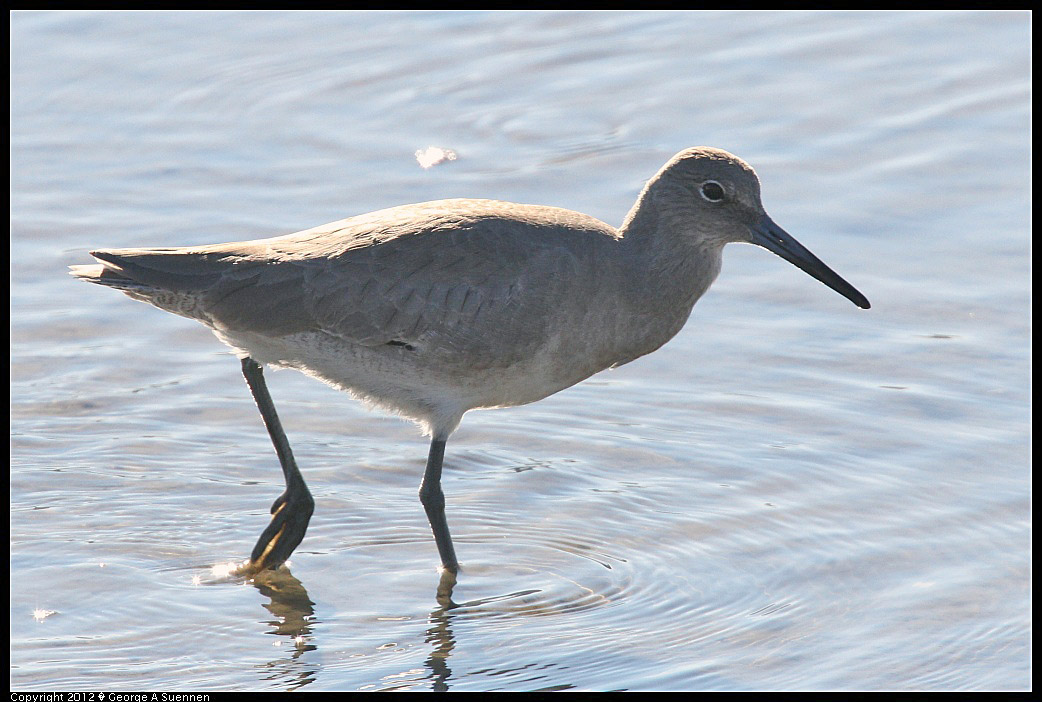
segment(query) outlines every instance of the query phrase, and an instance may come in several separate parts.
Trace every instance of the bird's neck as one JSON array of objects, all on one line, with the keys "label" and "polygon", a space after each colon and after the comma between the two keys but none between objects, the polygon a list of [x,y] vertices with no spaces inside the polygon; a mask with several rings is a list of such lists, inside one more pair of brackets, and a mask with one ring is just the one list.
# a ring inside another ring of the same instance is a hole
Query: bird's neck
[{"label": "bird's neck", "polygon": [[619,230],[623,270],[633,327],[629,332],[639,352],[634,357],[653,351],[680,331],[698,299],[705,293],[720,271],[722,259],[722,247],[708,243],[685,227],[685,222],[690,222],[692,214],[683,212],[681,208],[665,208],[655,205],[646,188]]}]

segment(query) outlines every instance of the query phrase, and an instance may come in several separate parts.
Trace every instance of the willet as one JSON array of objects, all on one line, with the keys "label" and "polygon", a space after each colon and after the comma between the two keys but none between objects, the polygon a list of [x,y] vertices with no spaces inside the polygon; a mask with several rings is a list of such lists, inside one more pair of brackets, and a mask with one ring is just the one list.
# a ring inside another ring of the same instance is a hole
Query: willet
[{"label": "willet", "polygon": [[315,504],[296,464],[262,376],[262,365],[297,369],[367,402],[418,421],[432,440],[419,493],[445,570],[454,573],[459,567],[446,520],[440,479],[446,442],[467,410],[521,405],[545,398],[604,369],[619,366],[655,350],[676,335],[719,272],[725,243],[750,242],[777,254],[866,310],[870,302],[781,228],[764,212],[756,172],[742,160],[718,148],[698,147],[679,152],[649,180],[619,229],[584,214],[560,208],[475,199],[452,199],[393,207],[276,238],[193,247],[102,250],[90,252],[99,264],[71,266],[73,276],[118,289],[133,298],[205,324],[236,353],[281,463],[287,490],[272,504],[272,519],[254,547],[246,571],[275,568],[286,560],[303,538]]}]

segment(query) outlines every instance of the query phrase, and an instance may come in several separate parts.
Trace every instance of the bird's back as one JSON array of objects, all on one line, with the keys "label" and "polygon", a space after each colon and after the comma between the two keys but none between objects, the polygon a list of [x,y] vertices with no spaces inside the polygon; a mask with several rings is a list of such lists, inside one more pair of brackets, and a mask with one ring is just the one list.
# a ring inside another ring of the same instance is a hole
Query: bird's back
[{"label": "bird's back", "polygon": [[475,319],[497,313],[522,299],[537,317],[536,307],[550,307],[554,297],[585,273],[592,275],[598,254],[618,236],[613,228],[597,219],[565,209],[483,200],[454,199],[400,206],[353,217],[289,235],[265,239],[191,247],[100,250],[91,253],[102,265],[72,267],[75,276],[122,290],[131,296],[222,330],[276,335],[319,330],[364,344],[418,341],[423,334],[464,335],[477,324]]}]

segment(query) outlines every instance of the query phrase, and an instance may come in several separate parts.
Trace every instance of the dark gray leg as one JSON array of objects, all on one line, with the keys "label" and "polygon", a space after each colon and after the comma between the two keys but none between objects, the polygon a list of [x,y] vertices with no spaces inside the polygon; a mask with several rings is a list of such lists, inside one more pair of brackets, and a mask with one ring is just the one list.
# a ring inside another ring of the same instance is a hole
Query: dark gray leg
[{"label": "dark gray leg", "polygon": [[446,439],[433,438],[431,445],[429,455],[419,493],[424,508],[434,535],[443,567],[449,572],[456,573],[459,568],[445,517],[445,500],[440,483]]},{"label": "dark gray leg", "polygon": [[257,571],[267,568],[276,568],[287,559],[303,538],[314,509],[314,501],[295,462],[288,442],[263,378],[262,367],[251,358],[242,358],[242,370],[271,438],[282,467],[286,482],[286,490],[271,507],[272,519],[254,547],[247,570]]}]

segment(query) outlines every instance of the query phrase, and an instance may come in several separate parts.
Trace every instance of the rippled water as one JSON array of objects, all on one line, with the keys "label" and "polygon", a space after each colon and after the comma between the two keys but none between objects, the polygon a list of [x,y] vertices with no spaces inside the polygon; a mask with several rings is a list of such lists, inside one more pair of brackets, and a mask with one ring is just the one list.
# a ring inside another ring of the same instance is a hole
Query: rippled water
[{"label": "rippled water", "polygon": [[[12,16],[11,683],[16,690],[304,690],[1026,689],[1030,684],[1030,223],[1030,16],[1023,13],[17,13]],[[250,583],[213,573],[213,566],[247,556],[282,485],[281,472],[234,359],[203,327],[65,276],[94,247],[197,244],[278,235],[381,207],[456,195],[568,206],[619,224],[646,178],[677,150],[697,143],[726,147],[757,167],[770,214],[873,301],[866,313],[762,249],[729,246],[723,273],[678,337],[656,353],[528,407],[469,414],[448,445],[444,486],[462,571],[447,608],[432,540],[416,492],[428,447],[414,427],[294,373],[268,374],[269,385],[318,508],[290,570]],[[422,170],[413,154],[432,145],[454,150],[458,158]]]}]

